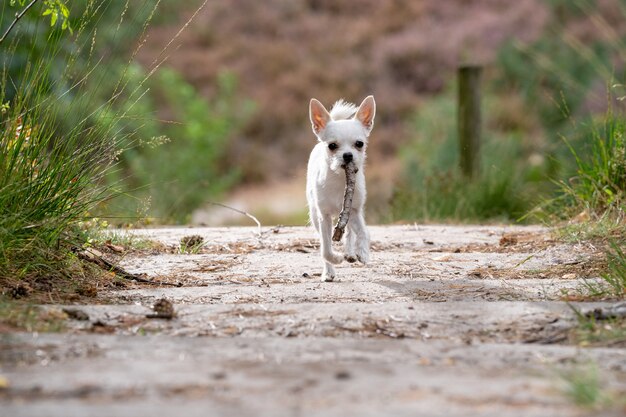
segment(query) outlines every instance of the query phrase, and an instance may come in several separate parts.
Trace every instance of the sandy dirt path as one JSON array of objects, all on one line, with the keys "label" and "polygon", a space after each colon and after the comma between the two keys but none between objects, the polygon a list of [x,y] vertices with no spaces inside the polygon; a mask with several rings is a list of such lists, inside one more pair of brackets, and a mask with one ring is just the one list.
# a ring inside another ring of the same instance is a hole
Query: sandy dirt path
[{"label": "sandy dirt path", "polygon": [[[5,333],[1,338],[0,370],[10,387],[0,392],[0,416],[143,416],[181,414],[188,416],[556,416],[597,415],[577,407],[565,394],[568,372],[589,367],[596,369],[606,391],[626,393],[626,349],[618,347],[581,347],[571,344],[570,334],[577,321],[562,295],[576,293],[584,276],[593,281],[595,248],[589,245],[557,243],[540,227],[463,226],[390,226],[372,228],[372,261],[368,266],[344,263],[337,268],[337,282],[320,283],[321,268],[314,231],[309,228],[265,229],[260,238],[255,228],[184,228],[137,230],[132,233],[159,241],[173,249],[122,256],[118,261],[128,272],[141,273],[156,281],[181,283],[182,287],[139,285],[100,294],[104,304],[77,306],[87,320],[68,320],[68,331],[58,334]],[[152,304],[163,296],[173,301],[178,316],[172,320],[146,319]],[[175,253],[181,238],[193,234],[202,236],[206,245],[196,254]],[[573,303],[584,311],[608,303]],[[620,416],[620,409],[607,413]]]}]

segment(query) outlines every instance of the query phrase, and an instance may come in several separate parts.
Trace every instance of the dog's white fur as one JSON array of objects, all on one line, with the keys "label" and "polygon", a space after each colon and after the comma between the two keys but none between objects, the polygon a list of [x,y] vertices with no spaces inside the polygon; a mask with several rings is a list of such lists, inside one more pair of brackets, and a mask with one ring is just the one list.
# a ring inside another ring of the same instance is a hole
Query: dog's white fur
[{"label": "dog's white fur", "polygon": [[[321,237],[320,249],[324,265],[322,281],[332,281],[335,277],[335,270],[332,264],[340,264],[344,258],[349,262],[359,261],[365,264],[369,261],[369,237],[364,218],[364,206],[366,198],[364,167],[368,137],[373,127],[375,114],[375,102],[373,96],[367,96],[359,107],[341,100],[336,102],[329,113],[317,99],[311,99],[309,112],[313,130],[319,142],[312,151],[308,162],[306,191],[310,214],[310,220]],[[357,169],[355,190],[344,245],[345,256],[333,251],[331,239],[333,226],[332,219],[333,215],[337,216],[341,210],[346,183],[344,165],[350,153]]]}]

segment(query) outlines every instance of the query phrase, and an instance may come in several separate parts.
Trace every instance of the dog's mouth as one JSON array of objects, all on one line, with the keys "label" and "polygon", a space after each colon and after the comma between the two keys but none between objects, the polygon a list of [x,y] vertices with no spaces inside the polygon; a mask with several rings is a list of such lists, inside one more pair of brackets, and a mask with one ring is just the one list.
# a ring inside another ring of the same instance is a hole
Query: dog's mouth
[{"label": "dog's mouth", "polygon": [[[346,168],[346,163],[344,163],[340,165],[341,168],[345,170]],[[359,169],[358,167],[355,167],[354,172],[357,173],[358,173]]]}]

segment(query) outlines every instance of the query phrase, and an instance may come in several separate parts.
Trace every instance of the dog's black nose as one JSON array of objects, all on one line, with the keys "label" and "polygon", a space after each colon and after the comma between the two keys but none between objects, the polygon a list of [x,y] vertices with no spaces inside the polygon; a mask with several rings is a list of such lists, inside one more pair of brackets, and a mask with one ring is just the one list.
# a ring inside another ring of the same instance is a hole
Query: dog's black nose
[{"label": "dog's black nose", "polygon": [[347,163],[352,161],[353,159],[353,154],[349,152],[347,152],[343,154],[343,160]]}]

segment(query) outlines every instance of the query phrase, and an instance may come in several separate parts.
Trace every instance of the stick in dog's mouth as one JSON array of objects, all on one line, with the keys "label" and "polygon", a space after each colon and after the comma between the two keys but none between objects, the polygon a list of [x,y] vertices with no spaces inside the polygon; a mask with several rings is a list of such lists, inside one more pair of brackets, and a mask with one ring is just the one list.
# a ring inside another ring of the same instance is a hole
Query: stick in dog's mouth
[{"label": "stick in dog's mouth", "polygon": [[351,161],[342,166],[344,168],[346,175],[346,185],[342,208],[336,226],[335,226],[332,238],[333,241],[339,241],[341,240],[348,222],[350,213],[352,206],[353,195],[354,193],[356,181],[356,174],[358,170],[353,162]]}]

